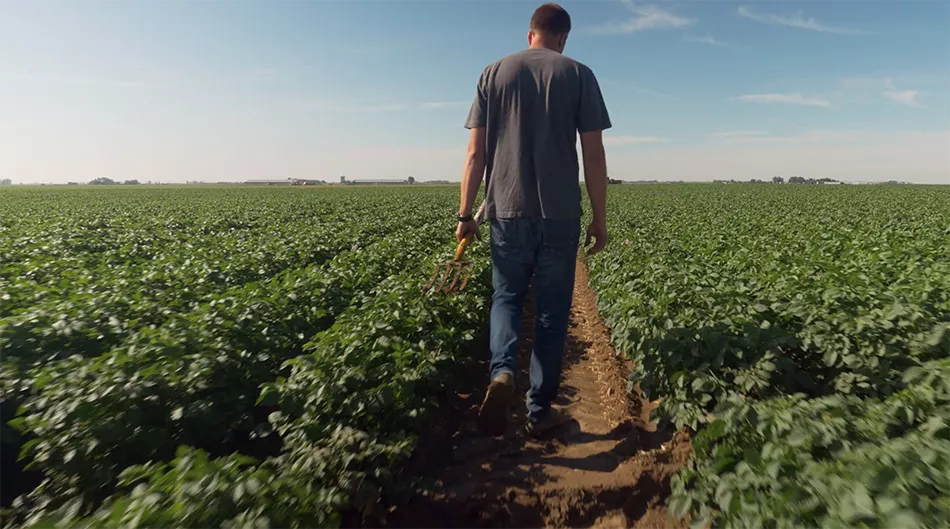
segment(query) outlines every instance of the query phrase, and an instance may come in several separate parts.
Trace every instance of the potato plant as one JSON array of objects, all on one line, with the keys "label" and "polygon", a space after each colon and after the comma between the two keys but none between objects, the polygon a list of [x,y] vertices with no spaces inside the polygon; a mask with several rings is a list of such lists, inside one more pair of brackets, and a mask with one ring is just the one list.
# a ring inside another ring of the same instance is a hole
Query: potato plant
[{"label": "potato plant", "polygon": [[[661,399],[656,419],[697,432],[694,461],[675,483],[670,512],[718,527],[931,527],[939,519],[947,520],[948,404],[945,386],[909,374],[935,370],[944,374],[950,351],[950,188],[934,186],[889,186],[700,185],[611,187],[608,218],[613,243],[608,251],[589,260],[591,282],[597,291],[601,315],[611,328],[615,346],[634,359],[633,377],[650,400]],[[862,488],[873,477],[874,488]],[[927,456],[915,464],[915,454]]]},{"label": "potato plant", "polygon": [[444,188],[351,190],[327,189],[86,189],[14,189],[17,211],[4,211],[1,280],[16,287],[6,291],[1,322],[4,449],[18,451],[21,463],[44,478],[37,488],[23,491],[4,515],[7,526],[43,526],[55,522],[81,526],[312,526],[338,523],[342,510],[374,511],[376,503],[401,491],[412,481],[392,480],[475,339],[485,326],[488,278],[484,245],[475,245],[467,255],[481,266],[464,295],[423,297],[420,291],[435,263],[452,256],[452,212],[457,191]]}]

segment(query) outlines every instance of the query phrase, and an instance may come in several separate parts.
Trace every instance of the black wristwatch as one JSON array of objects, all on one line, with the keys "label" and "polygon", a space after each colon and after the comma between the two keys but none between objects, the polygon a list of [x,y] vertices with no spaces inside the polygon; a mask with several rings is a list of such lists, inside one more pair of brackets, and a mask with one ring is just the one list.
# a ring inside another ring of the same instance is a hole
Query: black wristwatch
[{"label": "black wristwatch", "polygon": [[465,215],[458,214],[457,217],[458,222],[468,222],[472,220],[473,220],[473,216],[471,214]]}]

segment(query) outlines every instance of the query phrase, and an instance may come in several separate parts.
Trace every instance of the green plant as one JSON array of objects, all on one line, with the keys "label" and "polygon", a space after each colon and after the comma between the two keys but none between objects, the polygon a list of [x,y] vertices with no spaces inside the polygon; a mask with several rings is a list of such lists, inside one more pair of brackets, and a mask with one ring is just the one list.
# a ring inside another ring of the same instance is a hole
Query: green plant
[{"label": "green plant", "polygon": [[[918,186],[903,188],[736,186],[685,185],[612,187],[609,200],[612,247],[589,261],[591,284],[597,289],[600,312],[612,330],[615,345],[634,359],[632,378],[651,400],[662,398],[655,418],[696,432],[691,464],[674,481],[670,512],[718,527],[857,527],[936,526],[947,519],[947,388],[926,372],[945,377],[950,352],[950,195],[945,188]],[[875,480],[882,488],[860,487]]]}]

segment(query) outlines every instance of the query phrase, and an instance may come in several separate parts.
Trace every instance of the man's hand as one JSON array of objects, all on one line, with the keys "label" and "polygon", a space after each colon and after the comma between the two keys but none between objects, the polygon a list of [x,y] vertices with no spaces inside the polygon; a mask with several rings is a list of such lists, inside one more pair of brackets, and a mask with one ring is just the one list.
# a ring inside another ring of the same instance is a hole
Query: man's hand
[{"label": "man's hand", "polygon": [[471,233],[477,239],[479,236],[477,223],[473,220],[465,222],[459,222],[457,227],[456,234],[457,240],[460,241]]},{"label": "man's hand", "polygon": [[[593,255],[603,250],[607,244],[608,238],[606,225],[605,221],[594,220],[587,228],[585,246],[590,246],[587,250],[587,255]],[[592,238],[596,239],[594,245],[590,247],[591,240]]]}]

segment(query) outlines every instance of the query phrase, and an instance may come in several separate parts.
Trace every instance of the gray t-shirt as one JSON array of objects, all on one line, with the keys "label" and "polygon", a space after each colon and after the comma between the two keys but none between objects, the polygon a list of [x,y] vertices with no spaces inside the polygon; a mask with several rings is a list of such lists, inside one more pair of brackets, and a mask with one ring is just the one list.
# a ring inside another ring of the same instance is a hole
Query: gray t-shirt
[{"label": "gray t-shirt", "polygon": [[485,218],[539,217],[557,219],[575,219],[581,217],[581,198],[577,144],[577,133],[611,128],[611,123],[596,77],[588,66],[552,50],[530,48],[509,55],[490,65],[481,73],[476,95],[465,124],[466,129],[485,127],[487,139],[486,198]]}]

